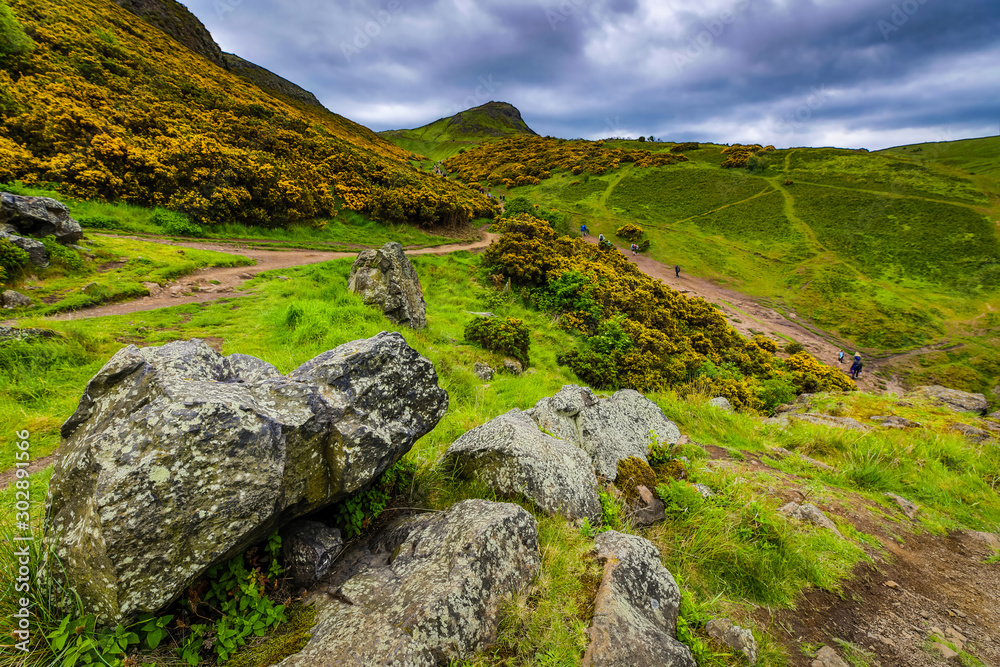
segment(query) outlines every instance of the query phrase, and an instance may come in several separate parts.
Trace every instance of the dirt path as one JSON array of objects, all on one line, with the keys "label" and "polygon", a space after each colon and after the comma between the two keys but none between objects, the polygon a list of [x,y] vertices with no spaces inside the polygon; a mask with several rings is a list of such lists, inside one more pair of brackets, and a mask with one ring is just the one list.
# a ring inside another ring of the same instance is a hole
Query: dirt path
[{"label": "dirt path", "polygon": [[[825,332],[818,332],[797,321],[794,313],[790,313],[792,320],[771,308],[766,307],[750,296],[719,286],[706,279],[688,274],[682,270],[679,277],[675,276],[674,268],[642,254],[632,255],[627,249],[619,248],[623,255],[645,273],[662,281],[673,289],[689,296],[700,297],[719,306],[720,311],[734,328],[746,337],[752,337],[759,332],[780,342],[794,339],[802,344],[805,350],[822,362],[837,366],[838,353],[842,348],[847,355],[842,366],[846,374],[848,367],[847,362],[854,350],[845,347],[846,343]],[[885,390],[873,373],[882,366],[878,360],[865,360],[865,369],[858,381],[859,389],[874,393],[886,392],[903,393],[904,388],[892,379],[885,382]],[[585,237],[588,242],[596,244],[597,238]]]},{"label": "dirt path", "polygon": [[[239,293],[244,283],[259,273],[357,256],[358,252],[329,252],[299,249],[283,251],[258,249],[246,246],[244,241],[224,242],[187,242],[159,240],[162,244],[213,251],[247,257],[256,261],[256,265],[240,267],[207,267],[181,278],[176,282],[161,288],[154,283],[146,283],[151,295],[140,299],[52,315],[45,320],[73,320],[146,311],[177,305],[208,302]],[[439,255],[465,250],[472,251],[487,247],[495,236],[483,230],[479,241],[406,249],[408,256],[428,254]],[[13,327],[16,321],[9,321],[0,324]]]}]

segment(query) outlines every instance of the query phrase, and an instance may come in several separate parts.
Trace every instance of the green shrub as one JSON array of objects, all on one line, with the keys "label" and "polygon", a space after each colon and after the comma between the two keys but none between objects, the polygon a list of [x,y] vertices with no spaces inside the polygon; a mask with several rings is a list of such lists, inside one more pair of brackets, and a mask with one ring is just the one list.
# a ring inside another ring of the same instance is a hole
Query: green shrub
[{"label": "green shrub", "polygon": [[784,350],[787,354],[792,355],[797,354],[804,351],[804,346],[800,343],[796,341],[792,341],[785,345]]},{"label": "green shrub", "polygon": [[54,236],[49,236],[43,237],[42,241],[49,256],[50,262],[63,266],[68,269],[75,271],[82,270],[85,264],[84,260],[76,250],[65,246],[59,243]]},{"label": "green shrub", "polygon": [[26,33],[18,20],[5,2],[0,1],[0,57],[15,56],[26,53],[34,47],[34,43]]},{"label": "green shrub", "polygon": [[695,142],[685,142],[674,145],[670,148],[669,152],[674,153],[680,153],[691,150],[696,150],[700,148],[699,143]]},{"label": "green shrub", "polygon": [[465,325],[465,339],[469,342],[478,344],[485,349],[516,359],[525,366],[529,366],[529,349],[530,343],[528,327],[518,318],[482,317],[478,316]]},{"label": "green shrub", "polygon": [[623,238],[633,243],[638,242],[644,234],[644,230],[637,225],[629,223],[618,228],[616,232],[616,236]]},{"label": "green shrub", "polygon": [[28,263],[29,259],[28,253],[7,239],[0,239],[0,268],[2,268],[6,277],[13,277],[23,267]]},{"label": "green shrub", "polygon": [[160,208],[158,208],[154,211],[153,222],[161,227],[166,235],[171,235],[193,237],[205,237],[205,231],[203,226],[196,223],[191,222],[185,214]]}]

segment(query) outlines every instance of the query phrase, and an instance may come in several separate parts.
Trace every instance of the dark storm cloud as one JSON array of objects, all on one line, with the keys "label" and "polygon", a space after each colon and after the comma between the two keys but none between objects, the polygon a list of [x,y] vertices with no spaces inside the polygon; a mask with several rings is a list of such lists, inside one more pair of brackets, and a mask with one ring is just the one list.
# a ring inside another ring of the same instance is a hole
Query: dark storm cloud
[{"label": "dark storm cloud", "polygon": [[678,140],[753,141],[780,145],[830,145],[878,147],[916,141],[996,134],[1000,120],[1000,45],[1000,4],[992,0],[702,0],[696,4],[677,0],[353,0],[192,0],[188,6],[208,26],[220,45],[311,90],[331,109],[377,130],[418,126],[471,106],[498,99],[514,103],[536,132],[566,137],[649,136]]}]

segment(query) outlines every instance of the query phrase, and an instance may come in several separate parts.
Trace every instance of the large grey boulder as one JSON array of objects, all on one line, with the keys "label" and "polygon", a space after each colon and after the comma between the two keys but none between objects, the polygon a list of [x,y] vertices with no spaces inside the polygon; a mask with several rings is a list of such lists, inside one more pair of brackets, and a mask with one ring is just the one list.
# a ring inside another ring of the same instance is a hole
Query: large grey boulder
[{"label": "large grey boulder", "polygon": [[567,384],[554,396],[541,399],[528,413],[541,428],[557,437],[572,442],[590,455],[598,475],[612,481],[616,478],[618,462],[622,459],[637,456],[646,461],[652,440],[674,445],[681,436],[678,427],[666,417],[658,406],[634,390],[620,390],[608,399],[598,399],[589,388]]},{"label": "large grey boulder", "polygon": [[426,307],[419,279],[413,265],[405,255],[399,243],[389,242],[379,249],[366,250],[360,253],[351,268],[348,285],[349,290],[360,295],[366,304],[379,306],[389,321],[415,329],[423,329],[426,325]]},{"label": "large grey boulder", "polygon": [[920,386],[907,393],[906,397],[929,399],[934,402],[945,406],[956,412],[973,412],[984,416],[988,409],[988,402],[983,394],[964,392],[937,385]]},{"label": "large grey boulder", "polygon": [[[0,239],[6,239],[16,246],[28,253],[30,264],[40,268],[45,268],[49,266],[49,256],[43,242],[9,233],[0,228]],[[7,224],[6,227],[11,228]]]},{"label": "large grey boulder", "polygon": [[33,302],[30,298],[19,292],[12,290],[5,290],[0,295],[0,304],[6,309],[14,309],[33,306]]},{"label": "large grey boulder", "polygon": [[314,358],[285,377],[264,361],[244,355],[221,356],[199,339],[140,349],[132,345],[119,351],[89,382],[77,409],[62,427],[63,445],[50,482],[46,531],[69,581],[101,623],[111,623],[144,612],[155,613],[212,565],[226,560],[290,520],[363,490],[410,449],[415,440],[432,429],[447,410],[447,397],[430,362],[412,350],[398,333],[382,333],[372,338],[348,343]]},{"label": "large grey boulder", "polygon": [[590,642],[583,659],[583,667],[654,665],[669,667],[697,667],[689,648],[675,639],[680,600],[679,589],[671,574],[663,567],[656,547],[644,538],[609,530],[596,536],[597,555],[604,567],[603,577],[596,596],[593,622],[589,630]]},{"label": "large grey boulder", "polygon": [[279,664],[289,667],[321,665],[357,666],[384,665],[411,667],[442,665],[469,658],[495,641],[503,599],[529,586],[541,569],[536,519],[518,505],[480,500],[464,500],[443,512],[401,521],[350,547],[309,596],[317,605],[317,622],[304,649]]},{"label": "large grey boulder", "polygon": [[66,244],[80,240],[83,236],[82,228],[77,221],[70,217],[68,207],[52,198],[22,196],[4,192],[0,194],[0,225],[6,224],[11,226],[17,235],[26,235],[41,237],[52,235],[61,243]]},{"label": "large grey boulder", "polygon": [[546,434],[523,412],[516,408],[463,434],[448,449],[445,456],[447,462],[461,477],[478,479],[497,493],[504,495],[522,495],[548,514],[562,514],[572,519],[585,518],[597,522],[602,514],[594,470],[588,455],[573,444]]}]

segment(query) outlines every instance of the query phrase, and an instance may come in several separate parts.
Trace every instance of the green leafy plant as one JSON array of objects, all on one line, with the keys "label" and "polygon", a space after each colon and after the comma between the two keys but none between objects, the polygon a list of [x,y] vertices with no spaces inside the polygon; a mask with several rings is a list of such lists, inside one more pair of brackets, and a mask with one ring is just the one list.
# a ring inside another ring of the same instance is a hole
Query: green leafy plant
[{"label": "green leafy plant", "polygon": [[161,226],[165,233],[169,235],[192,237],[205,237],[205,231],[203,226],[190,221],[185,214],[160,208],[154,210],[153,222]]},{"label": "green leafy plant", "polygon": [[49,256],[50,262],[61,265],[71,270],[78,271],[84,268],[85,264],[84,260],[76,250],[65,246],[59,243],[54,236],[49,236],[43,237],[42,241]]},{"label": "green leafy plant", "polygon": [[372,521],[380,516],[395,494],[412,484],[417,465],[407,461],[400,461],[384,472],[380,478],[371,487],[339,504],[336,511],[340,528],[347,539],[357,536],[371,525]]},{"label": "green leafy plant", "polygon": [[602,510],[602,528],[609,530],[618,530],[622,528],[622,521],[621,519],[622,509],[620,504],[611,493],[603,490],[598,492]]},{"label": "green leafy plant", "polygon": [[529,351],[530,341],[528,328],[520,318],[482,317],[478,316],[465,325],[465,339],[470,342],[477,343],[485,349],[516,359],[525,366],[529,365]]},{"label": "green leafy plant", "polygon": [[0,239],[0,267],[4,272],[5,276],[12,277],[16,275],[29,261],[29,256],[27,252],[17,246],[8,239]]}]

